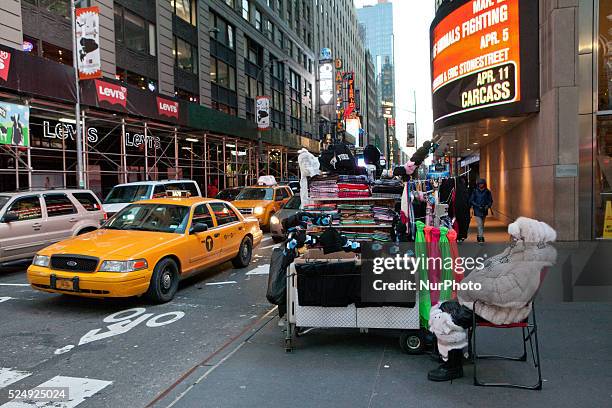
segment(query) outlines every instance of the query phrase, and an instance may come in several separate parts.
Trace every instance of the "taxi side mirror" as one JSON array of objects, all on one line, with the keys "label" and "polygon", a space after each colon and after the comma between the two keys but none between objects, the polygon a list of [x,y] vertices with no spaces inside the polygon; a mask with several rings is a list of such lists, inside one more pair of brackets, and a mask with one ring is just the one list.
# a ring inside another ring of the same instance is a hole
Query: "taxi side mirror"
[{"label": "taxi side mirror", "polygon": [[189,232],[191,233],[189,234],[194,234],[198,233],[205,232],[208,230],[208,225],[203,223],[196,223],[194,224],[193,224]]}]

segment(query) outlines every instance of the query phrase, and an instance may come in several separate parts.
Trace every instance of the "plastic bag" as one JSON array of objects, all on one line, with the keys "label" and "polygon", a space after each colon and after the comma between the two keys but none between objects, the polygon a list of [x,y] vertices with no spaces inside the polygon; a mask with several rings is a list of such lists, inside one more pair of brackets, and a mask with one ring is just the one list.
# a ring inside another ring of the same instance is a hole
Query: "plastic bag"
[{"label": "plastic bag", "polygon": [[286,289],[287,287],[286,274],[288,266],[293,262],[295,256],[292,251],[287,251],[281,247],[282,248],[274,248],[271,256],[266,297],[271,304],[280,305],[286,303]]}]

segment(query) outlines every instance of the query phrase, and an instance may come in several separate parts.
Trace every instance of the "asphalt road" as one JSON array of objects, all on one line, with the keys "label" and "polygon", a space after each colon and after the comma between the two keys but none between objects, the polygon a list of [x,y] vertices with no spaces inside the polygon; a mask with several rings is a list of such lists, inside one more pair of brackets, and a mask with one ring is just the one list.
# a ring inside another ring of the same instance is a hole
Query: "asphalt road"
[{"label": "asphalt road", "polygon": [[252,265],[243,269],[233,269],[229,262],[183,282],[174,300],[164,305],[154,305],[141,298],[121,300],[95,300],[44,293],[32,290],[27,283],[24,267],[0,271],[0,408],[18,408],[41,407],[31,402],[17,404],[9,400],[9,390],[29,390],[38,386],[71,385],[71,402],[67,407],[145,407],[191,368],[213,356],[227,343],[261,319],[272,307],[265,298],[268,265],[273,243],[267,236],[255,251]]}]

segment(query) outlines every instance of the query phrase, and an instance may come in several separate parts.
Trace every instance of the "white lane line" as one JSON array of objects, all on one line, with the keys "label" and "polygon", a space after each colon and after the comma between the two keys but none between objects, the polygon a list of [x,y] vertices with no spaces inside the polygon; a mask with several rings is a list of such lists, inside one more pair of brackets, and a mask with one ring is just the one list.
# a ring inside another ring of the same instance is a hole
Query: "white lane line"
[{"label": "white lane line", "polygon": [[31,375],[32,373],[24,371],[15,370],[8,368],[0,367],[0,389],[1,389],[9,385],[19,381]]},{"label": "white lane line", "polygon": [[269,236],[267,237],[263,239],[262,239],[261,243],[266,242],[273,239],[271,238],[273,237]]},{"label": "white lane line", "polygon": [[232,281],[213,282],[211,282],[206,283],[206,285],[211,285],[209,286],[217,285],[234,284],[238,283],[237,282],[232,280]]},{"label": "white lane line", "polygon": [[0,283],[0,286],[11,286],[26,287],[31,285],[27,283],[26,284],[16,283],[15,283]]},{"label": "white lane line", "polygon": [[103,389],[112,384],[113,382],[94,379],[73,377],[57,376],[41,384],[37,388],[62,387],[68,388],[68,401],[54,402],[17,401],[12,400],[4,404],[0,408],[41,408],[46,407],[69,408],[74,408]]},{"label": "white lane line", "polygon": [[10,297],[0,297],[0,303],[2,303],[15,298]]},{"label": "white lane line", "polygon": [[246,273],[246,275],[268,275],[270,266],[269,264],[263,264]]}]

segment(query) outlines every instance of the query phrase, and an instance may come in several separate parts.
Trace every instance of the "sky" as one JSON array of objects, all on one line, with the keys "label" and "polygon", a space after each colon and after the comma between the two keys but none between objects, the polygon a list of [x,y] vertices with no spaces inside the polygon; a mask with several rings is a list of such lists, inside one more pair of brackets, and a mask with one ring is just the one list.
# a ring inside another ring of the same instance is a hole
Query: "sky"
[{"label": "sky", "polygon": [[[407,123],[414,121],[414,114],[408,111],[414,111],[415,105],[414,93],[416,90],[417,134],[417,148],[426,140],[431,139],[433,127],[432,119],[431,96],[429,33],[429,27],[434,17],[434,0],[393,0],[395,50],[396,122],[396,134],[400,144],[409,154],[416,149],[405,149]],[[353,0],[357,8],[370,4],[376,4],[378,0]]]}]

